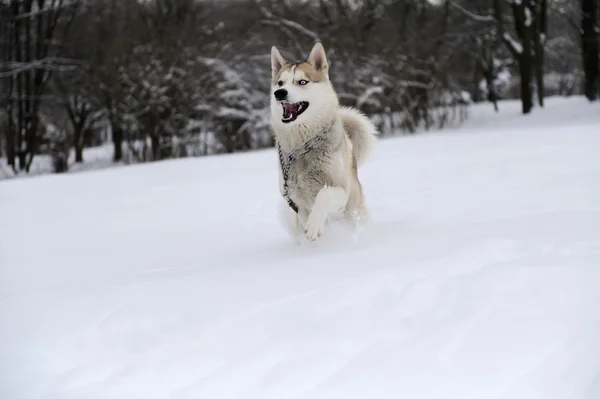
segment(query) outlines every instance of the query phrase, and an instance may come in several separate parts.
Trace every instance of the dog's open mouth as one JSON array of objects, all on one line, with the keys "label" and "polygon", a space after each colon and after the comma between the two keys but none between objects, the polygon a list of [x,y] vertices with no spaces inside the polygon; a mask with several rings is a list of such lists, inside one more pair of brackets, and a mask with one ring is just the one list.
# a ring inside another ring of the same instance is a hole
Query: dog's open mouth
[{"label": "dog's open mouth", "polygon": [[309,103],[305,101],[294,103],[288,102],[283,100],[281,103],[283,110],[282,122],[287,123],[291,122],[297,119],[297,117],[305,111],[309,107]]}]

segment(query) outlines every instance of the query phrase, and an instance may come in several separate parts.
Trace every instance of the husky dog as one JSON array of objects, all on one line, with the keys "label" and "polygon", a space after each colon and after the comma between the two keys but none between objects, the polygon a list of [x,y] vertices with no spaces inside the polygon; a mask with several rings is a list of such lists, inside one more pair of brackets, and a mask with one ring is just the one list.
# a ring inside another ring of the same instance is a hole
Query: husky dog
[{"label": "husky dog", "polygon": [[362,187],[357,174],[357,168],[363,164],[371,149],[377,133],[375,127],[366,116],[354,109],[340,106],[336,93],[329,78],[328,63],[322,43],[315,43],[306,61],[298,63],[291,62],[284,58],[275,45],[271,50],[272,79],[270,98],[271,119],[270,126],[274,135],[279,157],[279,186],[281,194],[287,201],[292,212],[292,225],[297,233],[304,233],[307,239],[314,241],[322,235],[328,220],[350,221],[354,226],[367,218],[367,212]]}]

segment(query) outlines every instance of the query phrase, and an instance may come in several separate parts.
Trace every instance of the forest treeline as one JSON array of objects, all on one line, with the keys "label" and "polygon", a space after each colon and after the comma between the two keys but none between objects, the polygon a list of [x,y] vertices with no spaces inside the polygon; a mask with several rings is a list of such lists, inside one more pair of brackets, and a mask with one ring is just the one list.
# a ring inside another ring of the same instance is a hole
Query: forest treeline
[{"label": "forest treeline", "polygon": [[54,172],[65,172],[72,163],[85,162],[83,149],[110,143],[114,162],[139,162],[251,150],[274,145],[267,124],[270,74],[269,47],[276,44],[289,59],[303,60],[316,40],[324,44],[331,66],[331,77],[342,103],[359,108],[377,124],[383,135],[442,127],[465,119],[470,102],[489,101],[493,107],[502,98],[521,98],[523,114],[533,113],[548,95],[585,94],[592,102],[599,96],[598,35],[598,0],[443,0],[432,2],[420,0],[317,0],[309,1],[253,0],[0,0],[0,158],[16,173],[29,171],[36,155],[51,155]]}]

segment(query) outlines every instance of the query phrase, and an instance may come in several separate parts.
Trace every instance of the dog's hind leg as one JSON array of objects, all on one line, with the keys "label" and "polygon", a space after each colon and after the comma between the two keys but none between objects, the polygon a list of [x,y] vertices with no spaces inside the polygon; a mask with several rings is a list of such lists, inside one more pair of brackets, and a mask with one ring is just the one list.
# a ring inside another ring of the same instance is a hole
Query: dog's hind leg
[{"label": "dog's hind leg", "polygon": [[333,213],[337,213],[342,211],[346,205],[348,198],[348,192],[341,187],[330,187],[326,186],[319,191],[316,197],[311,211],[305,225],[306,235],[307,239],[314,241],[323,234],[325,228],[325,224],[328,216]]}]

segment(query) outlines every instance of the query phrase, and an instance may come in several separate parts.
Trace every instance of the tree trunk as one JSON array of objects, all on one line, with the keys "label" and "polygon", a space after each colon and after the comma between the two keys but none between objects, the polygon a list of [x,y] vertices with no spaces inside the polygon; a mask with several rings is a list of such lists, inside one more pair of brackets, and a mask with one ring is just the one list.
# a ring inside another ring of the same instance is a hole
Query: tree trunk
[{"label": "tree trunk", "polygon": [[26,155],[27,153],[23,151],[18,151],[18,170],[25,170],[26,168],[27,162]]},{"label": "tree trunk", "polygon": [[[24,168],[28,173],[32,160],[27,160],[28,155],[33,151],[30,145],[32,135],[37,134],[32,129],[34,113],[38,112],[32,108],[35,87],[33,87],[33,80],[37,70],[33,70],[22,73],[24,84],[23,98],[24,116],[23,139],[20,150],[23,152],[23,158],[26,159]],[[35,41],[32,37],[34,34],[32,30],[32,18],[25,18],[24,23],[24,62],[28,64],[39,59],[37,54],[34,55],[32,47],[33,45],[32,40]],[[32,0],[23,1],[25,9],[22,11],[33,12]],[[35,22],[36,29],[41,24],[42,17],[37,15]],[[39,35],[38,41],[43,39]]]},{"label": "tree trunk", "polygon": [[532,10],[534,17],[535,24],[533,33],[534,37],[535,67],[536,82],[537,90],[538,103],[542,108],[544,105],[545,90],[544,81],[544,63],[545,59],[544,46],[547,29],[546,23],[547,19],[547,5],[546,0],[539,0],[534,3],[534,10]]},{"label": "tree trunk", "polygon": [[83,163],[83,148],[80,146],[76,146],[75,149],[75,162],[78,163]]},{"label": "tree trunk", "polygon": [[115,124],[113,124],[112,127],[113,131],[112,132],[114,148],[114,156],[113,161],[116,162],[121,161],[123,157],[122,149],[123,137],[123,133],[122,129]]},{"label": "tree trunk", "polygon": [[527,114],[530,113],[533,107],[533,89],[532,91],[533,66],[532,41],[531,35],[532,31],[525,26],[523,26],[522,41],[522,52],[519,58],[519,65],[521,81],[521,87],[522,109],[523,114]]},{"label": "tree trunk", "polygon": [[530,113],[533,107],[533,92],[531,82],[532,84],[532,69],[531,60],[532,58],[530,54],[528,57],[522,56],[520,62],[519,60],[520,78],[521,80],[520,85],[522,104],[522,113],[526,114]]},{"label": "tree trunk", "polygon": [[[494,108],[495,112],[498,112],[498,97],[494,83],[494,77],[496,73],[494,64],[494,60],[493,55],[485,57],[486,60],[480,59],[479,67],[484,78],[486,82],[487,92],[487,100],[493,103]],[[485,54],[482,56],[481,57],[485,56]]]},{"label": "tree trunk", "polygon": [[599,49],[597,28],[597,17],[598,9],[597,0],[581,0],[581,36],[582,50],[583,66],[585,78],[585,94],[589,101],[594,101],[598,99],[600,87],[600,70]]},{"label": "tree trunk", "polygon": [[[8,125],[6,143],[7,163],[13,170],[16,174],[15,149],[15,137],[16,133],[14,125],[13,110],[13,100],[9,97],[9,104],[7,108],[8,118]],[[9,92],[9,96],[13,96],[12,89]],[[10,84],[12,85],[12,81]]]},{"label": "tree trunk", "polygon": [[83,163],[83,126],[75,126],[74,133],[74,140],[73,144],[75,155],[75,162],[78,163]]},{"label": "tree trunk", "polygon": [[[15,151],[15,140],[16,130],[14,126],[14,100],[13,96],[15,95],[15,77],[6,77],[7,93],[7,102],[6,106],[7,116],[6,147],[5,151],[7,158],[7,163],[13,170],[16,174]],[[12,33],[15,29],[15,21],[12,19],[7,17],[7,22],[2,21],[5,28],[3,34],[6,39],[6,48],[4,61],[8,64],[12,60],[14,59],[14,48],[15,50]],[[8,5],[6,10],[9,10]]]},{"label": "tree trunk", "polygon": [[151,145],[152,159],[153,161],[157,161],[161,159],[160,146],[160,139],[158,135],[157,134],[153,134],[152,136],[151,134]]},{"label": "tree trunk", "polygon": [[540,38],[536,32],[535,49],[535,70],[537,91],[538,103],[540,107],[544,107],[545,88],[544,83],[544,54],[543,45]]},{"label": "tree trunk", "polygon": [[27,161],[26,168],[26,172],[29,173],[34,158],[38,150],[37,146],[38,144],[38,130],[40,122],[40,119],[37,113],[38,104],[35,107],[36,110],[32,116],[30,120],[31,125],[29,126],[28,131],[27,143],[29,160]]},{"label": "tree trunk", "polygon": [[499,111],[498,107],[498,103],[497,99],[498,99],[495,88],[493,82],[493,78],[494,77],[490,76],[486,78],[488,90],[488,101],[492,102],[494,107],[495,112]]},{"label": "tree trunk", "polygon": [[494,12],[499,35],[505,45],[519,65],[520,79],[520,93],[522,105],[522,113],[526,114],[530,113],[533,107],[532,75],[534,66],[533,62],[534,60],[532,52],[532,30],[531,16],[527,15],[529,2],[521,1],[515,1],[511,2],[516,32],[520,40],[520,46],[516,45],[509,33],[505,31],[503,13],[500,0],[494,0]]},{"label": "tree trunk", "polygon": [[[14,124],[14,135],[13,137],[15,161],[13,165],[13,169],[18,170],[22,170],[25,165],[25,161],[23,157],[21,144],[23,137],[23,103],[22,99],[24,90],[23,83],[23,74],[16,74],[14,78],[14,102],[16,106]],[[22,63],[22,52],[23,48],[21,42],[22,20],[16,17],[21,13],[19,1],[12,1],[11,6],[12,16],[14,21],[13,40],[13,53],[14,61],[18,63]]]}]

